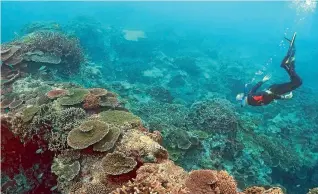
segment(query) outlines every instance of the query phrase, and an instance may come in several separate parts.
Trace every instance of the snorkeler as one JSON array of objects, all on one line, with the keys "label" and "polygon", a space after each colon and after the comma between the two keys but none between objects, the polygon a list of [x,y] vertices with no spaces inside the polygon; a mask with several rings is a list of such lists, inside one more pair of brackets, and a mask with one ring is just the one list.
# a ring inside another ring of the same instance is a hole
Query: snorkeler
[{"label": "snorkeler", "polygon": [[293,97],[292,91],[301,86],[302,82],[301,78],[297,74],[295,71],[295,49],[294,42],[296,37],[296,33],[294,33],[293,38],[290,40],[286,38],[290,43],[289,49],[286,56],[284,58],[281,63],[281,67],[284,68],[290,77],[290,82],[279,84],[274,84],[270,86],[267,90],[263,91],[257,91],[261,86],[264,83],[270,79],[269,75],[265,76],[262,81],[258,82],[249,92],[247,89],[247,84],[245,85],[245,89],[244,93],[241,93],[236,96],[236,100],[241,101],[241,106],[249,105],[254,106],[260,106],[267,105],[273,101],[277,99],[289,99]]}]

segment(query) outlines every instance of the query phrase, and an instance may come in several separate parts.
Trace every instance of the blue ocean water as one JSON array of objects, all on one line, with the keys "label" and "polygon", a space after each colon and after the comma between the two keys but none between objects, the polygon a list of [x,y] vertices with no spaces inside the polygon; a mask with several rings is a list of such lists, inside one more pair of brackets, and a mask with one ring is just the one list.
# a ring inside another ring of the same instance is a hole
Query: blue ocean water
[{"label": "blue ocean water", "polygon": [[[51,81],[71,81],[89,87],[103,87],[116,91],[127,103],[127,109],[140,116],[151,130],[158,130],[162,132],[165,139],[164,143],[175,162],[187,170],[206,168],[227,170],[236,178],[241,189],[251,185],[280,185],[292,194],[306,193],[309,189],[318,186],[318,23],[317,2],[309,1],[231,2],[71,2],[1,2],[1,44],[18,39],[31,32],[49,27],[78,38],[86,58],[85,65],[81,66],[80,71],[68,76],[52,71],[51,77],[44,78]],[[280,64],[288,49],[289,43],[283,37],[291,38],[296,31],[296,71],[303,80],[302,86],[293,92],[293,98],[289,100],[278,100],[265,107],[241,107],[235,99],[236,94],[244,91],[244,83],[255,84],[270,73],[271,78],[265,86],[289,81],[288,75]],[[213,121],[213,114],[237,115],[241,128],[234,132],[230,130],[230,125],[222,125],[223,121]],[[125,32],[142,32],[136,40],[124,36]],[[201,147],[197,147],[191,139],[200,136]],[[29,27],[36,22],[41,25],[33,29]]]}]

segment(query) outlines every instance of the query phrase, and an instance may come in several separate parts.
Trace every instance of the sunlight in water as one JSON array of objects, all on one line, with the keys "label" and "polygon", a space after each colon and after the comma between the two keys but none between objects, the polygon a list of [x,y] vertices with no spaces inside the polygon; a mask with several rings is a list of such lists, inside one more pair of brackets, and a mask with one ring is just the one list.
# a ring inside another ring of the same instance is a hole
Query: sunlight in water
[{"label": "sunlight in water", "polygon": [[296,8],[297,12],[314,12],[316,8],[317,4],[317,0],[294,0],[296,1],[292,1],[292,6]]}]

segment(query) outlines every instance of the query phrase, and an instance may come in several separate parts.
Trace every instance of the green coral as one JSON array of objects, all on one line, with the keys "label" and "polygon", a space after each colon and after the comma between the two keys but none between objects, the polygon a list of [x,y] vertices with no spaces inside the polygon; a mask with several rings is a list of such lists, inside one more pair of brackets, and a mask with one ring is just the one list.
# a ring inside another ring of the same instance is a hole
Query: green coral
[{"label": "green coral", "polygon": [[23,114],[22,118],[23,122],[28,122],[33,119],[34,115],[40,110],[40,107],[38,106],[32,106],[28,107],[23,110]]},{"label": "green coral", "polygon": [[77,89],[79,88],[70,90],[70,96],[63,97],[58,99],[59,104],[66,106],[69,106],[78,104],[84,101],[86,94],[90,93],[89,92],[88,90],[84,89]]},{"label": "green coral", "polygon": [[76,161],[72,163],[66,161],[62,159],[56,158],[54,158],[53,163],[51,167],[51,171],[59,177],[57,178],[61,181],[70,181],[74,179],[79,173],[80,169],[80,163],[77,161]]},{"label": "green coral", "polygon": [[[88,121],[84,122],[80,127],[75,128],[68,133],[67,142],[69,146],[75,149],[83,149],[88,147],[102,140],[109,131],[109,126],[107,123],[97,120],[90,120],[92,121]],[[89,122],[93,127],[94,128],[90,130],[85,132],[82,131],[82,128],[87,129],[87,122]]]},{"label": "green coral", "polygon": [[116,110],[111,110],[113,111],[105,111],[100,113],[100,119],[105,122],[118,126],[123,126],[127,123],[133,126],[140,126],[141,122],[141,119],[133,114],[129,112]]},{"label": "green coral", "polygon": [[113,148],[121,133],[121,129],[115,126],[111,126],[109,131],[107,135],[100,141],[95,144],[94,143],[93,149],[94,151],[98,151],[103,152],[108,151]]}]

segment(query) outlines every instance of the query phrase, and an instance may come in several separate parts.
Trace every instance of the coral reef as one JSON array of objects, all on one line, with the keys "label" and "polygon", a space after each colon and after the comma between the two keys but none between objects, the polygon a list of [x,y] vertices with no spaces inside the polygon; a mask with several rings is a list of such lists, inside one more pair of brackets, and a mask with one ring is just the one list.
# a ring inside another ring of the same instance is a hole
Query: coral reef
[{"label": "coral reef", "polygon": [[131,157],[126,157],[123,153],[117,152],[113,152],[115,153],[110,153],[105,156],[102,160],[102,166],[105,173],[111,175],[119,175],[124,174],[130,172],[137,166],[137,162]]}]

